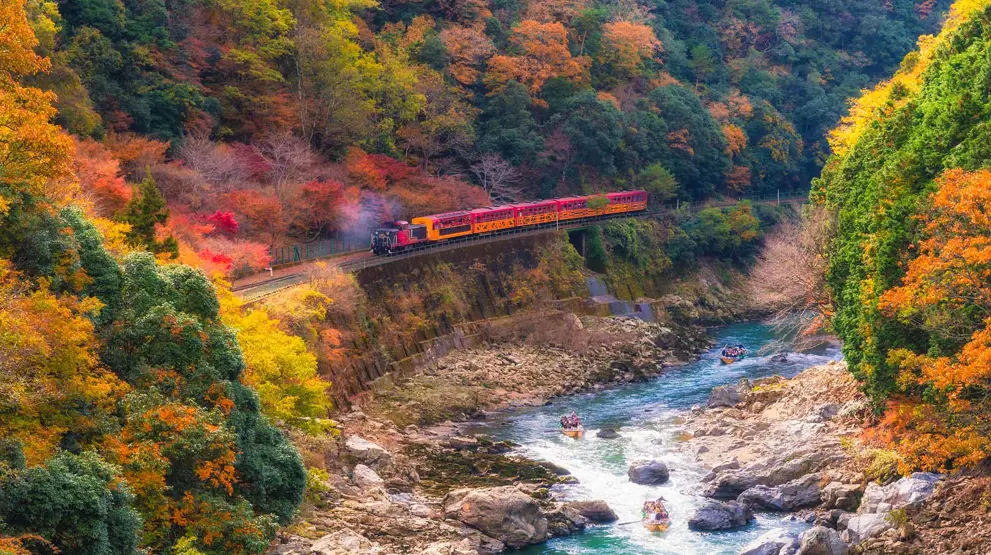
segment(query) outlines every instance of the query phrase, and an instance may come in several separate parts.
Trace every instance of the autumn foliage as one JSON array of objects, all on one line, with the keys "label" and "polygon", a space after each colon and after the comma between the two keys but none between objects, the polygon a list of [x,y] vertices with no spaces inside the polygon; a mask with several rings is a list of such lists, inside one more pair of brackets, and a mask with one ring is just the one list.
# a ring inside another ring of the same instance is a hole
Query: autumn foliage
[{"label": "autumn foliage", "polygon": [[991,172],[983,168],[987,158],[986,101],[965,102],[977,87],[968,76],[984,71],[985,64],[971,56],[991,42],[988,2],[956,2],[939,36],[920,38],[918,51],[908,54],[894,78],[863,94],[830,138],[835,150],[814,190],[814,196],[836,216],[835,229],[830,230],[829,267],[825,274],[833,302],[832,327],[844,341],[844,355],[880,414],[878,424],[867,437],[898,453],[900,471],[930,470],[945,471],[976,466],[991,456],[989,386],[991,382],[991,192]]}]

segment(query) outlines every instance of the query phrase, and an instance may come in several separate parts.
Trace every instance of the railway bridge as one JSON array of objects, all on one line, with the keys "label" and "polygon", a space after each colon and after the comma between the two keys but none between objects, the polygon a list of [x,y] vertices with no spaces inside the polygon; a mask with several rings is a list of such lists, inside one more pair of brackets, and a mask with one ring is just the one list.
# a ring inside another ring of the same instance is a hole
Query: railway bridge
[{"label": "railway bridge", "polygon": [[[678,211],[696,212],[707,208],[735,206],[742,202],[767,205],[802,204],[809,198],[805,192],[733,199],[725,199],[652,205],[645,211],[637,213],[605,215],[503,230],[482,235],[471,235],[438,243],[422,245],[391,255],[374,255],[368,251],[367,242],[357,241],[320,242],[273,249],[273,267],[270,272],[235,281],[233,293],[246,303],[252,303],[309,281],[308,265],[323,260],[329,265],[346,272],[359,272],[365,269],[408,261],[412,258],[488,243],[510,240],[562,230],[572,231],[585,229],[612,219],[643,218],[658,218],[671,215]],[[583,250],[584,236],[573,241],[579,250]]]}]

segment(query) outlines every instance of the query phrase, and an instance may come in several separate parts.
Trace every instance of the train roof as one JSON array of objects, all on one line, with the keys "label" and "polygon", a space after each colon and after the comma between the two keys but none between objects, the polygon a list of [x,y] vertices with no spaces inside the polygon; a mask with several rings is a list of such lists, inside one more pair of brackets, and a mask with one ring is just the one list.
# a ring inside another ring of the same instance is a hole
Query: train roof
[{"label": "train roof", "polygon": [[444,213],[436,214],[421,216],[420,218],[442,219],[447,218],[470,215],[472,212],[463,210],[461,211],[455,211]]}]

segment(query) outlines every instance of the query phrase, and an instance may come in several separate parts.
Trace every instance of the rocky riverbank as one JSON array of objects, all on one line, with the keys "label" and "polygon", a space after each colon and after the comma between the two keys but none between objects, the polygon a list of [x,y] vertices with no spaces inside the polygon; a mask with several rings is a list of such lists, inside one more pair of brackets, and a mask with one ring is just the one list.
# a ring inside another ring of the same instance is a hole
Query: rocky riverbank
[{"label": "rocky riverbank", "polygon": [[[499,339],[477,348],[451,353],[418,374],[379,386],[365,398],[354,403],[365,413],[404,426],[409,424],[426,425],[447,420],[465,420],[484,416],[484,412],[541,404],[554,397],[605,388],[611,385],[645,380],[657,376],[666,368],[685,363],[710,346],[711,341],[701,326],[653,323],[630,318],[579,317],[569,313],[562,321],[514,320],[511,331],[491,330],[490,336]],[[499,337],[505,333],[514,333],[515,337]]]},{"label": "rocky riverbank", "polygon": [[308,463],[322,470],[311,473],[310,497],[298,522],[283,533],[273,552],[282,555],[391,554],[492,554],[584,530],[587,526],[615,521],[616,517],[606,504],[598,501],[558,502],[547,491],[555,484],[573,481],[567,470],[552,464],[512,456],[510,442],[495,443],[461,435],[458,422],[485,417],[491,411],[542,404],[555,397],[658,376],[665,368],[688,361],[711,344],[702,327],[666,325],[625,318],[578,317],[571,315],[559,326],[517,320],[512,327],[516,335],[469,350],[452,352],[423,372],[376,389],[340,419],[341,435],[337,440],[306,446]]},{"label": "rocky riverbank", "polygon": [[989,500],[987,480],[973,477],[946,478],[940,474],[917,473],[883,485],[869,480],[855,444],[869,411],[865,400],[842,362],[807,369],[791,380],[776,377],[715,388],[705,407],[696,407],[684,422],[687,440],[680,446],[711,471],[704,479],[699,494],[713,499],[695,515],[696,529],[719,529],[746,525],[748,511],[791,512],[814,526],[797,538],[777,531],[766,534],[742,550],[740,555],[841,555],[850,553],[987,553],[991,534],[987,529]]}]

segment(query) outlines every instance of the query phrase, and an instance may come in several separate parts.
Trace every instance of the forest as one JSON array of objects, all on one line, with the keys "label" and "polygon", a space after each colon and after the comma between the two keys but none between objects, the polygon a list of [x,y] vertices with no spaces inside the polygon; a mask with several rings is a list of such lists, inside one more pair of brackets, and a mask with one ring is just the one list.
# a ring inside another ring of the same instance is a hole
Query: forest
[{"label": "forest", "polygon": [[265,268],[269,246],[364,230],[387,219],[512,201],[637,187],[649,190],[657,200],[765,193],[806,187],[830,151],[824,136],[846,110],[846,99],[890,74],[920,35],[937,30],[944,3],[838,1],[802,3],[763,0],[662,2],[569,0],[536,2],[470,0],[386,1],[266,0],[247,4],[230,0],[79,1],[25,0],[24,5],[38,43],[34,52],[50,60],[50,70],[25,76],[23,84],[56,93],[54,121],[74,137],[74,171],[92,213],[131,227],[122,241],[234,278]]},{"label": "forest", "polygon": [[[430,0],[396,2],[304,0],[0,0],[0,553],[151,553],[183,555],[261,553],[296,512],[308,480],[304,442],[333,431],[326,369],[341,355],[343,337],[334,320],[349,320],[364,302],[351,277],[333,274],[263,310],[243,310],[225,281],[266,267],[270,244],[321,237],[393,217],[565,194],[640,187],[665,200],[805,188],[832,149],[835,154],[818,189],[835,206],[847,204],[837,169],[872,136],[863,130],[875,107],[858,104],[841,128],[848,139],[826,144],[826,133],[846,111],[846,99],[891,73],[919,36],[940,27],[941,2],[656,1],[652,2]],[[903,284],[895,256],[883,260],[871,290],[887,303],[863,314],[851,306],[836,319],[840,333],[891,309],[905,320],[880,326],[865,355],[880,396],[902,390],[903,405],[952,430],[960,444],[977,448],[983,321],[978,309],[951,328],[938,325],[954,310],[951,301],[931,303],[929,292],[957,269],[948,258],[940,275],[911,270]],[[954,200],[979,188],[983,173],[944,173],[935,181],[935,151],[965,170],[978,169],[981,145],[977,74],[974,91],[914,87],[922,68],[951,82],[962,68],[980,72],[981,17],[954,30],[961,38],[918,55],[887,85],[899,110],[916,95],[938,120],[931,139],[972,147],[905,152],[920,168],[905,176],[904,214],[932,183],[947,185],[928,222],[889,218],[891,226],[911,224],[881,243],[886,248],[918,238],[920,254],[938,259],[943,240],[966,238]],[[664,225],[612,224],[601,232],[611,251],[588,264],[644,272],[659,251],[669,267],[702,256],[752,255],[765,215],[745,204],[732,211],[711,210]],[[572,253],[549,253],[552,266],[521,272],[519,303],[579,272]],[[888,214],[859,201],[839,234],[860,254],[860,219]],[[857,270],[834,261],[835,286]],[[952,383],[927,378],[946,366],[954,369]],[[895,362],[919,381],[895,380]],[[878,136],[876,149],[906,144]],[[372,327],[407,325],[405,321],[371,322]]]},{"label": "forest", "polygon": [[986,2],[955,2],[940,35],[920,40],[920,48],[904,58],[898,73],[858,99],[830,137],[833,154],[812,189],[817,202],[836,217],[830,226],[827,280],[835,310],[831,324],[844,343],[844,353],[854,374],[863,382],[881,417],[870,438],[887,450],[900,471],[957,469],[973,466],[991,455],[989,377],[991,285],[991,174],[988,170],[988,92],[991,9]]}]

